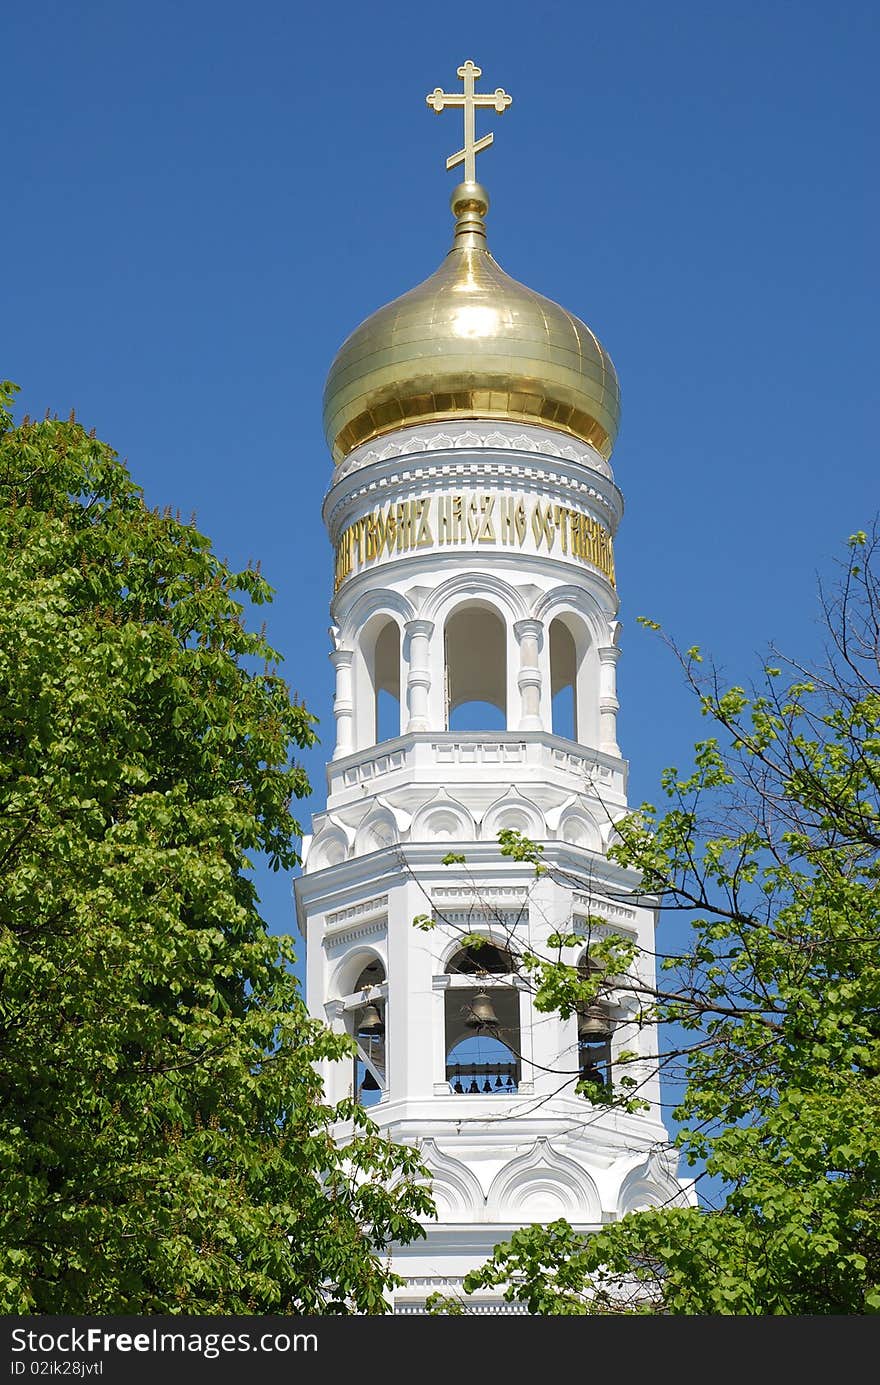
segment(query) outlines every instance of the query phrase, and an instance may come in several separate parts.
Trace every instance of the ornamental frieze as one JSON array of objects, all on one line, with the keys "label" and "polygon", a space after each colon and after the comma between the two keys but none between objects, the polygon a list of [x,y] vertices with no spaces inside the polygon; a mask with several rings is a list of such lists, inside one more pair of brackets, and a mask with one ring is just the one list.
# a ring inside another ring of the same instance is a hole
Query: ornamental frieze
[{"label": "ornamental frieze", "polygon": [[598,569],[615,586],[612,535],[592,516],[548,498],[471,491],[458,494],[445,494],[387,503],[352,523],[340,534],[335,553],[335,591],[352,575],[406,553],[454,548],[477,549],[485,545],[561,556]]}]

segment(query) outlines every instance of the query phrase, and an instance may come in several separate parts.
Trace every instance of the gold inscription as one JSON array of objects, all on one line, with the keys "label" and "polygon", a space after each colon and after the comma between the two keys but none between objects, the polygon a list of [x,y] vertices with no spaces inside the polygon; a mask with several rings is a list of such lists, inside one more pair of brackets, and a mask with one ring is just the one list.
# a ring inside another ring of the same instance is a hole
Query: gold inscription
[{"label": "gold inscription", "polygon": [[536,552],[557,552],[599,569],[613,586],[615,582],[612,536],[593,517],[551,501],[485,493],[434,496],[390,504],[352,523],[340,536],[335,554],[335,590],[353,573],[392,555],[438,546],[492,544],[523,548],[530,533]]}]

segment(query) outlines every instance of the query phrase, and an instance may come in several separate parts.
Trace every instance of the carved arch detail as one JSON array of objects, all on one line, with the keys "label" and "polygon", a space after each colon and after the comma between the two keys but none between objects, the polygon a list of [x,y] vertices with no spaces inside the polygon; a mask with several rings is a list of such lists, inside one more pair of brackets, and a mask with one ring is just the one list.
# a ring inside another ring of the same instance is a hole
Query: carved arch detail
[{"label": "carved arch detail", "polygon": [[410,835],[411,841],[475,840],[476,830],[472,814],[460,803],[441,788],[429,801],[418,808],[413,817]]},{"label": "carved arch detail", "polygon": [[517,791],[512,784],[504,794],[497,799],[488,807],[483,815],[481,825],[481,835],[484,840],[493,840],[502,829],[510,828],[521,832],[526,836],[533,839],[542,839],[547,835],[544,815],[536,805]]},{"label": "carved arch detail", "polygon": [[473,1171],[459,1160],[439,1149],[434,1139],[423,1140],[419,1152],[431,1175],[431,1186],[437,1209],[438,1221],[472,1223],[484,1220],[485,1196],[483,1188]]},{"label": "carved arch detail", "polygon": [[391,588],[371,589],[358,597],[339,619],[337,642],[337,648],[352,647],[357,642],[360,631],[374,615],[383,614],[397,621],[401,628],[415,617],[415,610],[407,597]]},{"label": "carved arch detail", "polygon": [[514,1159],[501,1169],[494,1179],[487,1198],[488,1219],[511,1222],[523,1221],[546,1222],[562,1217],[578,1223],[598,1223],[601,1219],[601,1203],[597,1187],[588,1173],[573,1160],[556,1152],[547,1138],[539,1138],[527,1153]]},{"label": "carved arch detail", "polygon": [[516,621],[526,618],[529,613],[525,599],[517,588],[488,572],[479,573],[466,572],[453,575],[434,589],[426,599],[419,614],[424,618],[431,620],[445,619],[459,605],[471,600],[492,606],[505,621]]}]

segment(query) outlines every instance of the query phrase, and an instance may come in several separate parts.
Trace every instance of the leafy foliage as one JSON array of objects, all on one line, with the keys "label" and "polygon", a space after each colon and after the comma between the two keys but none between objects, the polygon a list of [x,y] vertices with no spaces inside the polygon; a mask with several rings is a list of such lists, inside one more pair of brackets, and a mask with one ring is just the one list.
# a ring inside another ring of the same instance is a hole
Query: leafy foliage
[{"label": "leafy foliage", "polygon": [[[193,525],[149,510],[116,453],[72,420],[12,423],[10,385],[0,395],[0,1176],[0,1312],[103,1313],[384,1312],[391,1278],[382,1256],[389,1242],[423,1234],[415,1218],[431,1210],[415,1153],[387,1144],[355,1103],[325,1107],[314,1060],[345,1055],[351,1043],[308,1017],[291,970],[291,942],[266,931],[249,868],[257,852],[283,870],[297,862],[291,801],[309,791],[303,770],[290,760],[290,750],[314,742],[313,719],[278,675],[274,650],[243,624],[244,602],[267,603],[272,592],[258,571],[231,572]],[[356,1134],[342,1151],[333,1142],[334,1121],[353,1120]]]},{"label": "leafy foliage", "polygon": [[[677,1116],[685,1124],[677,1140],[690,1166],[701,1164],[723,1189],[719,1206],[656,1208],[631,1214],[583,1242],[565,1223],[520,1230],[465,1282],[469,1291],[501,1285],[534,1313],[656,1312],[698,1314],[860,1314],[880,1311],[880,825],[880,540],[854,534],[834,596],[822,599],[830,645],[822,668],[808,670],[774,656],[757,691],[723,687],[696,647],[677,656],[715,734],[697,744],[693,772],[666,771],[664,812],[647,805],[620,823],[612,856],[640,873],[641,887],[689,924],[682,953],[665,958],[656,991],[639,997],[644,1019],[669,1022],[684,1039],[673,1055],[686,1061],[687,1085]],[[533,958],[538,1007],[571,1010],[590,984],[565,966],[563,937],[559,956]]]}]

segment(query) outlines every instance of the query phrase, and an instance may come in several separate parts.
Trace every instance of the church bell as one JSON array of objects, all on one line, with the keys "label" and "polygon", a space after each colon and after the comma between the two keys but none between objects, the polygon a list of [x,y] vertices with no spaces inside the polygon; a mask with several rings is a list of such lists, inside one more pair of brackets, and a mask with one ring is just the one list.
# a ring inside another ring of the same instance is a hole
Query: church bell
[{"label": "church bell", "polygon": [[499,1022],[493,1006],[489,997],[485,992],[480,992],[474,998],[470,1005],[465,1023],[468,1028],[478,1030],[498,1027]]},{"label": "church bell", "polygon": [[578,1038],[580,1043],[600,1043],[608,1041],[612,1035],[614,1027],[606,1006],[600,1003],[595,1003],[586,1007],[578,1013]]},{"label": "church bell", "polygon": [[374,1004],[368,1003],[361,1013],[357,1029],[358,1035],[369,1037],[383,1034],[385,1029],[384,1023],[380,1012]]}]

